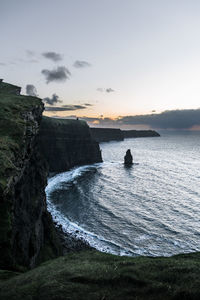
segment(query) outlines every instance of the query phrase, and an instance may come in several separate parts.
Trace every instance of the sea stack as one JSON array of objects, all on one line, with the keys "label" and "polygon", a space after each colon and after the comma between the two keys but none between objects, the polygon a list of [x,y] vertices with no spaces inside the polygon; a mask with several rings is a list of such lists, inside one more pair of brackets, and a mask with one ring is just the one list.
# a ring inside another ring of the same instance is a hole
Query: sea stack
[{"label": "sea stack", "polygon": [[133,163],[133,158],[130,150],[129,148],[126,152],[126,155],[124,157],[124,164],[127,165],[132,165]]}]

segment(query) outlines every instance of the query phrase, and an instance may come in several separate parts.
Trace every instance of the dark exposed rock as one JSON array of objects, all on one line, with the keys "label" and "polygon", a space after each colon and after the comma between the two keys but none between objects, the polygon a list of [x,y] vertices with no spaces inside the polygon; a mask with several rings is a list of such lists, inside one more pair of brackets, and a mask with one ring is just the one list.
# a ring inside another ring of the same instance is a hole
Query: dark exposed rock
[{"label": "dark exposed rock", "polygon": [[101,152],[98,143],[92,139],[90,132],[89,127],[85,121],[65,119],[59,119],[43,117],[40,129],[40,133],[39,135],[41,151],[48,163],[50,172],[59,172],[66,171],[75,166],[94,163],[98,162],[102,162]]},{"label": "dark exposed rock", "polygon": [[123,141],[124,139],[124,137],[122,131],[120,129],[108,128],[90,128],[91,134],[94,140],[98,142],[106,142],[114,140],[117,141]]},{"label": "dark exposed rock", "polygon": [[64,232],[61,225],[60,224],[57,228],[57,231],[59,235],[63,248],[64,255],[65,254],[69,252],[80,252],[78,251],[93,249],[85,240],[79,237],[78,236],[79,232],[77,229],[74,234]]},{"label": "dark exposed rock", "polygon": [[153,130],[123,130],[122,132],[124,136],[124,138],[131,138],[148,137],[159,137],[160,135],[159,133]]},{"label": "dark exposed rock", "polygon": [[126,152],[126,155],[124,157],[124,164],[127,165],[132,165],[133,163],[133,158],[130,150],[129,148]]},{"label": "dark exposed rock", "polygon": [[156,131],[152,130],[122,130],[114,128],[90,128],[91,134],[94,140],[95,140],[100,143],[100,142],[117,141],[122,141],[126,138],[130,138],[149,137],[156,137],[161,136]]},{"label": "dark exposed rock", "polygon": [[[62,248],[51,217],[47,211],[46,202],[45,189],[48,169],[46,163],[40,154],[37,137],[43,109],[43,105],[40,99],[31,97],[19,96],[6,90],[10,88],[9,84],[5,89],[0,91],[0,136],[3,144],[0,148],[0,269],[15,269],[34,268],[39,262],[62,255]],[[13,90],[11,85],[11,92]]]}]

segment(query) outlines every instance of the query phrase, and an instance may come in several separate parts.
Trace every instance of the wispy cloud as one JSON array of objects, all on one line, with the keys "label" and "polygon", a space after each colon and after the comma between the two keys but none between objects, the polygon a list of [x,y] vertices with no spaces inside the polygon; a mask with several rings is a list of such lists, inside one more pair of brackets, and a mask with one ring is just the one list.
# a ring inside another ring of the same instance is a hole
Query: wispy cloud
[{"label": "wispy cloud", "polygon": [[105,93],[103,92],[108,93],[115,92],[115,90],[111,88],[97,88],[97,92],[98,91],[102,93]]},{"label": "wispy cloud", "polygon": [[6,64],[1,62],[0,61],[0,66],[6,66]]},{"label": "wispy cloud", "polygon": [[26,94],[31,96],[35,96],[36,98],[37,94],[37,90],[35,86],[31,84],[27,84],[26,87]]},{"label": "wispy cloud", "polygon": [[35,57],[35,52],[31,50],[26,50],[26,55],[29,57]]},{"label": "wispy cloud", "polygon": [[37,55],[34,51],[30,50],[26,50],[26,55],[28,59],[24,60],[26,59],[19,59],[19,61],[27,63],[37,63],[39,62],[38,59]]},{"label": "wispy cloud", "polygon": [[89,62],[85,61],[76,60],[73,65],[75,68],[84,68],[92,66],[91,65]]},{"label": "wispy cloud", "polygon": [[107,88],[106,91],[108,93],[114,92],[116,91],[111,88]]},{"label": "wispy cloud", "polygon": [[55,62],[61,61],[63,58],[64,57],[60,54],[52,51],[48,51],[50,52],[46,52],[42,53],[42,56]]},{"label": "wispy cloud", "polygon": [[40,72],[45,76],[46,80],[46,82],[47,84],[54,81],[61,82],[65,81],[71,77],[71,72],[64,66],[60,66],[55,69],[52,70],[44,69]]},{"label": "wispy cloud", "polygon": [[49,105],[53,105],[57,103],[62,103],[62,102],[59,98],[59,96],[54,93],[51,98],[49,97],[45,97],[43,100],[43,102],[48,104]]},{"label": "wispy cloud", "polygon": [[77,110],[86,109],[86,106],[82,105],[64,105],[59,107],[55,107],[49,106],[45,107],[45,110],[48,111],[56,112],[61,111],[73,111]]},{"label": "wispy cloud", "polygon": [[152,128],[163,129],[188,129],[193,127],[194,126],[200,125],[200,109],[186,109],[182,110],[177,110],[165,111],[159,114],[155,114],[131,116],[127,116],[119,118],[118,123],[131,125],[142,124],[148,125],[152,127]]},{"label": "wispy cloud", "polygon": [[150,128],[158,130],[160,129],[181,130],[200,129],[200,109],[185,109],[183,110],[177,110],[165,111],[161,113],[157,114],[156,113],[144,115],[126,116],[121,116],[114,119],[109,118],[105,118],[102,116],[96,117],[96,118],[84,116],[80,118],[90,123],[90,125],[94,126],[96,125],[104,127],[123,128],[135,128],[139,129]]}]

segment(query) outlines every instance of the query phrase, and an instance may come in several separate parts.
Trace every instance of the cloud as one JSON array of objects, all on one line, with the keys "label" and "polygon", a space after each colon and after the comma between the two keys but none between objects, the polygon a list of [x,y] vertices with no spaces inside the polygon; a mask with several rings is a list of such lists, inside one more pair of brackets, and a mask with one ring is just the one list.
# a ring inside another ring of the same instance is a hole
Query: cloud
[{"label": "cloud", "polygon": [[112,88],[107,88],[106,91],[108,93],[115,92]]},{"label": "cloud", "polygon": [[36,53],[34,51],[30,50],[26,50],[26,54],[28,58],[28,60],[20,59],[19,60],[20,62],[31,63],[38,63],[38,60],[36,58]]},{"label": "cloud", "polygon": [[63,57],[61,54],[54,52],[46,52],[42,53],[42,57],[43,55],[44,57],[51,60],[55,62],[60,61],[64,58]]},{"label": "cloud", "polygon": [[109,93],[114,92],[116,91],[111,88],[97,88],[97,91],[101,92],[104,93],[102,92]]},{"label": "cloud", "polygon": [[183,110],[177,110],[165,111],[159,114],[153,113],[153,114],[130,116],[122,116],[115,118],[117,119],[105,118],[102,116],[96,118],[83,116],[78,119],[82,119],[88,122],[91,126],[108,127],[112,128],[145,129],[150,129],[148,128],[159,130],[165,129],[180,130],[185,130],[196,129],[200,130],[200,109],[187,109]]},{"label": "cloud", "polygon": [[90,67],[91,65],[91,64],[85,61],[76,60],[73,65],[75,68],[81,68]]},{"label": "cloud", "polygon": [[6,66],[6,64],[5,63],[1,63],[0,61],[0,66]]},{"label": "cloud", "polygon": [[34,96],[37,97],[38,95],[37,96],[37,91],[35,86],[31,84],[27,84],[26,87],[26,94],[30,96]]},{"label": "cloud", "polygon": [[59,98],[59,96],[54,93],[51,98],[47,97],[46,96],[43,100],[43,102],[48,104],[49,105],[53,105],[57,103],[62,103],[62,102]]},{"label": "cloud", "polygon": [[85,103],[84,105],[90,107],[88,106],[93,106],[93,105],[89,103]]},{"label": "cloud", "polygon": [[34,63],[38,63],[38,60],[34,59],[31,59],[27,62]]},{"label": "cloud", "polygon": [[82,105],[65,105],[58,107],[53,107],[51,106],[45,107],[46,112],[47,111],[55,111],[53,112],[60,111],[73,111],[82,109],[86,109],[86,106]]},{"label": "cloud", "polygon": [[177,110],[165,111],[159,114],[155,114],[131,116],[126,116],[118,118],[117,123],[122,125],[137,125],[141,124],[148,125],[152,128],[159,129],[189,129],[195,126],[196,126],[200,125],[200,109],[186,109],[182,110]]},{"label": "cloud", "polygon": [[26,53],[28,57],[34,57],[35,56],[35,52],[31,50],[26,50]]},{"label": "cloud", "polygon": [[69,70],[65,67],[64,66],[60,66],[56,68],[58,69],[48,70],[49,69],[44,69],[40,72],[45,76],[46,79],[46,82],[47,84],[51,82],[56,81],[60,82],[64,81],[68,79],[70,79],[71,74]]}]

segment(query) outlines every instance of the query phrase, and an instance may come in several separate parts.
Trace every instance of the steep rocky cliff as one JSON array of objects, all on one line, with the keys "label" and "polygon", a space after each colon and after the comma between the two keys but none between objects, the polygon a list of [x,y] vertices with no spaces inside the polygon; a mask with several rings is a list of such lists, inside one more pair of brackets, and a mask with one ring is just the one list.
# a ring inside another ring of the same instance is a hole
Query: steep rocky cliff
[{"label": "steep rocky cliff", "polygon": [[91,134],[94,140],[98,142],[106,142],[114,140],[117,141],[123,141],[124,139],[124,137],[122,131],[120,129],[108,128],[90,128],[91,132]]},{"label": "steep rocky cliff", "polygon": [[123,130],[122,133],[123,131],[124,138],[132,138],[149,137],[159,137],[160,135],[159,133],[153,130]]},{"label": "steep rocky cliff", "polygon": [[41,261],[61,255],[62,251],[51,217],[46,208],[46,201],[44,189],[46,185],[47,171],[47,165],[40,155],[37,138],[43,109],[43,105],[40,99],[33,97],[21,96],[15,86],[0,82],[0,268],[12,269],[31,268]]},{"label": "steep rocky cliff", "polygon": [[154,137],[161,136],[156,131],[152,130],[124,130],[113,128],[90,128],[91,134],[94,140],[100,143],[100,142],[117,141],[122,141],[126,138],[130,138],[147,137]]},{"label": "steep rocky cliff", "polygon": [[92,139],[89,127],[86,122],[77,120],[65,119],[57,119],[53,118],[43,117],[40,128],[40,133],[39,135],[41,151],[46,159],[49,166],[49,172],[60,172],[65,171],[75,166],[80,165],[94,163],[102,161],[101,152],[98,143]]}]

